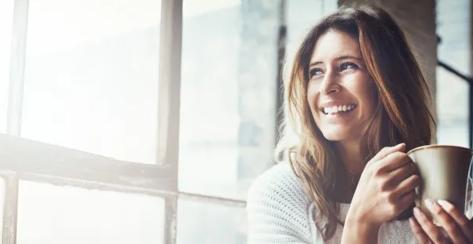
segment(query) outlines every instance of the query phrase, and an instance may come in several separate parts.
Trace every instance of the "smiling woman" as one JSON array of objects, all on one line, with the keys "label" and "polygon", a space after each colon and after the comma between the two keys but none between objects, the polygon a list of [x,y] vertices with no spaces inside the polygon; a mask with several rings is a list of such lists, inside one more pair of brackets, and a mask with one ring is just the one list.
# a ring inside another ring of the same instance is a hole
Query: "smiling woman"
[{"label": "smiling woman", "polygon": [[[430,142],[434,124],[433,118],[428,108],[428,87],[403,33],[391,17],[384,11],[376,7],[365,6],[356,8],[342,8],[324,19],[307,34],[296,55],[290,78],[285,85],[285,98],[288,124],[294,125],[299,141],[285,149],[289,162],[277,165],[258,178],[252,186],[248,196],[249,243],[378,243],[413,243],[417,240],[422,243],[432,241],[468,240],[472,224],[451,205],[438,212],[451,224],[442,226],[447,232],[448,236],[442,240],[435,239],[442,231],[440,227],[435,227],[415,210],[416,220],[411,219],[411,229],[406,219],[411,214],[416,188],[421,181],[405,151]],[[465,228],[460,228],[460,223],[467,223]]]}]

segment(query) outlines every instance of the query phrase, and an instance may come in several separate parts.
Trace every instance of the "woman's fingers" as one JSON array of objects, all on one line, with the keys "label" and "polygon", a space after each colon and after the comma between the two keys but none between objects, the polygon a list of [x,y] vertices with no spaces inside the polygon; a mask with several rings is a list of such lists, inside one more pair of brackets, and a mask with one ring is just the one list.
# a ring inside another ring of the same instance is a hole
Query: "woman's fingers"
[{"label": "woman's fingers", "polygon": [[378,165],[380,173],[381,172],[386,173],[390,173],[395,170],[402,167],[406,167],[408,165],[413,162],[412,161],[411,159],[406,153],[399,151],[390,154],[385,157],[381,160],[380,160]]},{"label": "woman's fingers", "polygon": [[425,244],[429,243],[429,239],[428,237],[422,229],[421,227],[415,219],[416,218],[412,217],[408,219],[410,220],[409,221],[411,229],[415,236],[415,237],[420,244]]},{"label": "woman's fingers", "polygon": [[463,232],[456,223],[456,222],[441,206],[434,202],[428,199],[425,200],[425,205],[430,211],[434,217],[439,223],[441,226],[446,232],[452,241],[459,244],[468,243],[463,234]]},{"label": "woman's fingers", "polygon": [[413,191],[414,191],[414,189],[422,183],[421,178],[417,175],[413,174],[405,179],[396,186],[393,192],[394,196],[401,196]]},{"label": "woman's fingers", "polygon": [[389,184],[393,186],[395,186],[397,185],[404,180],[417,172],[417,170],[414,164],[412,163],[407,163],[407,164],[401,167],[396,169],[389,173]]},{"label": "woman's fingers", "polygon": [[433,216],[441,227],[434,225],[431,220],[428,219],[424,213],[416,207],[414,210],[414,214],[415,220],[410,219],[410,226],[416,237],[420,243],[426,243],[425,239],[430,240],[435,243],[447,243],[451,241],[452,243],[459,244],[473,243],[473,223],[465,217],[461,211],[456,208],[450,203],[440,199],[437,203],[430,200],[426,200],[425,204]]},{"label": "woman's fingers", "polygon": [[413,213],[414,211],[414,216],[419,225],[429,239],[435,243],[447,243],[447,239],[446,238],[442,232],[441,228],[435,226],[419,208],[415,207]]},{"label": "woman's fingers", "polygon": [[447,201],[443,200],[438,200],[437,202],[443,209],[446,212],[451,216],[456,223],[457,226],[459,226],[463,234],[467,239],[469,243],[473,243],[473,225],[472,221],[467,219],[465,215],[459,209],[454,207],[454,205]]},{"label": "woman's fingers", "polygon": [[394,152],[399,151],[404,151],[405,149],[405,143],[400,143],[400,144],[390,147],[385,147],[380,150],[370,161],[371,162],[377,161],[382,159],[388,155]]}]

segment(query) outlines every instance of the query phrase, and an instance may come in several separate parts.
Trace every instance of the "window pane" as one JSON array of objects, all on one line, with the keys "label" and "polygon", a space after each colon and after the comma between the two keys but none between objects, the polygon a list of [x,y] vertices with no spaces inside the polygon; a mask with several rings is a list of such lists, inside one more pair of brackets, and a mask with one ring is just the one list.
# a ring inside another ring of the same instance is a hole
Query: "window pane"
[{"label": "window pane", "polygon": [[[438,143],[469,146],[468,103],[469,90],[467,82],[439,67],[437,70],[437,93],[438,131],[437,129]],[[438,48],[438,52],[439,60],[445,62],[457,70],[464,74],[471,74],[469,64],[470,66],[471,51],[469,33],[471,26],[470,19],[471,13],[469,13],[471,1],[466,0],[454,1],[440,0],[437,3],[437,32],[441,38],[441,42]]]},{"label": "window pane", "polygon": [[469,142],[468,109],[469,103],[468,99],[469,91],[468,83],[440,67],[437,70],[437,108],[438,116],[437,131],[438,143],[443,144],[459,145],[462,146],[469,147]]},{"label": "window pane", "polygon": [[151,0],[128,1],[124,0],[77,0],[73,1],[51,0],[38,0],[29,2],[29,15],[22,132],[22,136],[32,139],[124,160],[151,163],[156,161],[157,136],[159,29],[161,1]]},{"label": "window pane", "polygon": [[218,244],[222,243],[229,244],[241,244],[246,243],[246,221],[246,211],[242,208],[230,207],[214,204],[183,200],[179,200],[178,205],[178,228],[177,243],[187,244],[188,243],[195,243]]},{"label": "window pane", "polygon": [[19,244],[53,243],[84,244],[82,243],[99,244],[127,244],[131,243],[150,244],[163,243],[164,217],[164,202],[161,198],[132,194],[91,190],[67,186],[57,186],[27,181],[20,181],[18,219],[18,230],[17,239]]},{"label": "window pane", "polygon": [[6,131],[7,114],[9,82],[10,80],[10,56],[13,19],[13,0],[2,0],[0,3],[0,55],[0,121],[0,133],[5,133]]},{"label": "window pane", "polygon": [[184,18],[181,99],[180,156],[179,190],[244,199],[249,184],[252,179],[271,164],[275,132],[277,49],[276,45],[278,25],[279,1],[202,1],[190,0],[184,2]]}]

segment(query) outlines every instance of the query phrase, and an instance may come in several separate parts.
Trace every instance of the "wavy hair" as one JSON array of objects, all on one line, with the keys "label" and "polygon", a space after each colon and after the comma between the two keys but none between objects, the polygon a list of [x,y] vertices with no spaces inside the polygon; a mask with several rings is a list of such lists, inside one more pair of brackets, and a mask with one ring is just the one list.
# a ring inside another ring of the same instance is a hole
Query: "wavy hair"
[{"label": "wavy hair", "polygon": [[367,131],[361,139],[361,149],[363,161],[363,165],[382,148],[404,142],[408,150],[431,142],[431,134],[435,126],[435,122],[427,104],[431,102],[428,86],[401,30],[395,22],[384,10],[370,6],[346,7],[340,9],[335,13],[325,18],[310,30],[297,51],[289,77],[285,84],[285,102],[286,122],[293,125],[298,138],[297,144],[285,148],[292,168],[301,181],[306,192],[325,221],[316,221],[316,226],[326,241],[333,236],[338,224],[344,224],[337,217],[339,210],[339,205],[331,197],[337,186],[343,179],[345,172],[340,159],[336,153],[334,142],[328,141],[317,126],[311,113],[307,99],[307,89],[309,77],[309,63],[318,39],[328,31],[332,29],[346,33],[359,43],[362,58],[369,74],[375,84],[376,93],[375,110],[368,124]]}]

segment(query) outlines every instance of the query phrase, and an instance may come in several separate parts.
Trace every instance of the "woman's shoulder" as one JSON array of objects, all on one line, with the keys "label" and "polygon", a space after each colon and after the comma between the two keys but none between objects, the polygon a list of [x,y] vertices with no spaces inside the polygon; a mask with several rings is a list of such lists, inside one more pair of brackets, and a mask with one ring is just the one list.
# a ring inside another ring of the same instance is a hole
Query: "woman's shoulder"
[{"label": "woman's shoulder", "polygon": [[255,180],[250,188],[248,195],[247,204],[249,231],[249,237],[250,243],[283,243],[292,242],[303,243],[310,242],[312,238],[310,202],[304,191],[301,183],[288,163],[280,163],[267,170]]},{"label": "woman's shoulder", "polygon": [[289,163],[283,162],[273,166],[262,174],[255,180],[250,188],[249,192],[249,196],[254,195],[261,197],[267,196],[273,200],[277,200],[280,198],[295,198],[301,200],[306,204],[309,200],[304,192],[302,184],[292,169]]}]

